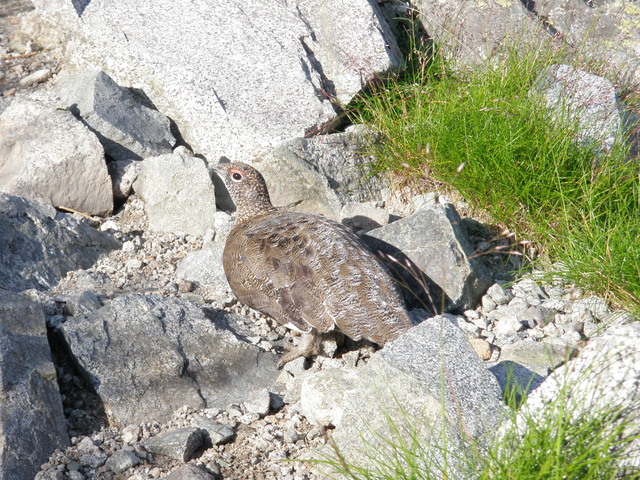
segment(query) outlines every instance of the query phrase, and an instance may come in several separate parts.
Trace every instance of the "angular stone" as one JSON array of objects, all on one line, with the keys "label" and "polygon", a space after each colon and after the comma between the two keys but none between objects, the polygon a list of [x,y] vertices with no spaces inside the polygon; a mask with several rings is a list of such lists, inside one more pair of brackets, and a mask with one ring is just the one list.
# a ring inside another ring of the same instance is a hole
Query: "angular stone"
[{"label": "angular stone", "polygon": [[410,285],[409,289],[405,291],[405,300],[415,305],[418,300],[423,308],[427,308],[433,312],[448,311],[462,311],[476,307],[481,297],[491,284],[491,278],[485,266],[474,256],[460,218],[452,204],[444,204],[423,209],[406,218],[399,220],[379,229],[372,230],[362,237],[374,252],[382,251],[386,256],[386,263],[395,276],[401,279],[401,285]]},{"label": "angular stone", "polygon": [[103,150],[96,136],[70,113],[30,100],[20,99],[13,102],[0,116],[0,192],[8,193],[37,200],[58,207],[64,207],[92,215],[110,214],[113,208],[112,184],[108,173]]},{"label": "angular stone", "polygon": [[140,464],[141,460],[132,452],[124,450],[119,450],[110,457],[107,460],[105,464],[108,467],[116,474],[124,472],[129,469]]},{"label": "angular stone", "polygon": [[340,212],[341,222],[347,226],[358,232],[367,231],[384,226],[388,224],[390,215],[384,208],[378,206],[373,202],[348,202],[342,208]]},{"label": "angular stone", "polygon": [[192,156],[177,154],[168,154],[145,159],[133,188],[145,200],[145,209],[149,222],[149,229],[154,232],[167,233],[183,232],[188,234],[201,235],[215,224],[215,190],[207,167],[202,159]]},{"label": "angular stone", "polygon": [[279,373],[276,356],[247,343],[234,329],[235,316],[206,308],[191,302],[154,295],[133,294],[117,297],[108,305],[85,316],[69,318],[60,328],[72,353],[100,397],[112,422],[117,425],[168,420],[174,411],[185,405],[195,408],[210,407],[223,408],[231,402],[241,403],[254,397],[261,390],[271,388]]},{"label": "angular stone", "polygon": [[203,467],[198,465],[190,464],[179,467],[170,474],[167,478],[167,480],[216,480],[217,477],[212,474]]},{"label": "angular stone", "polygon": [[193,458],[195,452],[204,446],[204,435],[200,429],[189,427],[185,427],[168,431],[168,432],[153,437],[147,440],[142,443],[145,449],[152,453],[168,456],[179,461],[186,462]]},{"label": "angular stone", "polygon": [[504,305],[508,303],[513,298],[513,294],[506,289],[501,285],[497,283],[487,289],[487,293],[496,304],[497,305]]},{"label": "angular stone", "polygon": [[138,101],[130,91],[120,86],[103,71],[91,70],[77,74],[65,76],[60,79],[56,90],[64,106],[80,119],[96,134],[103,146],[105,153],[115,160],[138,160],[171,152],[176,140],[170,131],[170,120],[156,110],[149,108]]},{"label": "angular stone", "polygon": [[33,288],[41,290],[49,289],[58,283],[68,271],[90,268],[100,256],[111,250],[120,248],[120,243],[107,233],[98,231],[69,214],[57,213],[53,207],[23,198],[0,193],[0,265],[0,287],[17,291]]},{"label": "angular stone", "polygon": [[202,250],[191,252],[184,257],[179,263],[176,272],[176,277],[185,280],[195,282],[200,285],[208,287],[209,294],[213,296],[222,296],[229,292],[230,288],[223,269],[222,262],[222,255],[224,248],[224,243],[214,243],[211,248],[207,248]]},{"label": "angular stone", "polygon": [[567,349],[567,344],[550,340],[541,342],[525,339],[501,347],[500,362],[510,361],[523,366],[541,376],[546,377],[549,371],[567,359],[570,352]]},{"label": "angular stone", "polygon": [[[372,460],[366,455],[389,458],[394,454],[391,444],[418,441],[423,445],[435,445],[430,453],[436,456],[443,446],[443,424],[445,424],[447,449],[460,447],[460,425],[464,426],[464,434],[477,438],[482,436],[496,428],[502,409],[500,388],[459,329],[445,315],[427,319],[374,355],[364,367],[325,370],[308,376],[303,380],[300,405],[302,414],[312,423],[336,426],[332,439],[349,464],[359,466],[368,466]],[[452,470],[457,467],[454,460]]]},{"label": "angular stone", "polygon": [[235,435],[234,429],[221,423],[207,418],[203,416],[198,416],[192,420],[192,425],[206,432],[208,439],[212,445],[218,445],[226,443],[232,439]]},{"label": "angular stone", "polygon": [[62,400],[58,390],[56,371],[52,363],[45,323],[45,317],[41,307],[17,294],[0,290],[0,480],[31,480],[56,449],[66,447],[69,443],[62,406]]}]

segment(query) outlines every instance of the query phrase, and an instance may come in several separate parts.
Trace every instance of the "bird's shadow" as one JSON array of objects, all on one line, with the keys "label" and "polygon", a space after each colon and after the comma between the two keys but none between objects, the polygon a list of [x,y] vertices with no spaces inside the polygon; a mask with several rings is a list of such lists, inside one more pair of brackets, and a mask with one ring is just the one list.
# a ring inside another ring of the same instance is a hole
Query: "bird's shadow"
[{"label": "bird's shadow", "polygon": [[365,234],[361,238],[364,243],[382,262],[388,269],[400,287],[408,310],[412,310],[416,308],[421,308],[434,315],[447,311],[447,307],[453,303],[443,289],[437,284],[424,272],[405,254],[395,246],[377,238]]}]

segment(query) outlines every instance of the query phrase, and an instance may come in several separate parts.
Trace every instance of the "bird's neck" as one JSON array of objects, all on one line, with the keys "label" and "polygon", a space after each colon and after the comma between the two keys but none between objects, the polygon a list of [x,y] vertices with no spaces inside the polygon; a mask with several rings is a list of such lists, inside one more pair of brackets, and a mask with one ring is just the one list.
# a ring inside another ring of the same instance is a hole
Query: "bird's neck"
[{"label": "bird's neck", "polygon": [[237,205],[236,216],[236,221],[237,223],[245,221],[257,216],[258,216],[278,210],[273,206],[268,198],[263,198],[258,201],[246,202],[248,203]]}]

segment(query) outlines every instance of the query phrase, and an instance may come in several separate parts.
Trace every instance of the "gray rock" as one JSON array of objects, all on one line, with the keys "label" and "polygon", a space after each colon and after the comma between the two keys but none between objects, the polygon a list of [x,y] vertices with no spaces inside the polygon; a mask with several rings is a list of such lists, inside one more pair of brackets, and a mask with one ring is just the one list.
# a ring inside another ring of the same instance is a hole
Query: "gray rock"
[{"label": "gray rock", "polygon": [[[627,423],[629,428],[615,436],[616,445],[621,438],[632,438],[632,442],[624,448],[620,443],[616,455],[622,467],[640,468],[640,438],[638,434],[638,422],[640,418],[640,351],[637,347],[640,343],[640,322],[627,325],[614,327],[601,336],[590,341],[577,357],[558,368],[530,395],[520,411],[514,426],[519,432],[523,432],[528,428],[534,428],[538,422],[545,422],[549,415],[558,415],[558,411],[547,407],[558,399],[563,406],[562,415],[570,415],[570,419],[579,422],[586,422],[600,415],[609,415],[600,430],[593,432],[594,436],[601,434],[612,436],[615,428],[621,421]],[[505,424],[505,430],[509,429],[509,424]]]},{"label": "gray rock", "polygon": [[551,32],[565,39],[570,45],[578,45],[593,58],[608,64],[611,72],[616,72],[617,78],[625,78],[631,85],[640,82],[640,41],[637,24],[638,12],[634,3],[621,2],[596,1],[575,3],[562,0],[537,0],[533,9],[538,19],[542,19],[553,28]]},{"label": "gray rock", "polygon": [[69,443],[62,406],[62,402],[58,389],[56,372],[51,360],[45,324],[45,318],[41,307],[17,294],[0,290],[0,399],[0,480],[32,480],[41,466],[56,449],[66,447]]},{"label": "gray rock", "polygon": [[192,156],[177,154],[168,154],[145,159],[133,188],[144,199],[146,212],[149,222],[149,229],[154,232],[165,233],[183,232],[188,234],[201,235],[215,223],[215,190],[207,167],[202,159]]},{"label": "gray rock", "polygon": [[100,467],[105,464],[108,458],[106,454],[101,452],[96,453],[81,455],[79,459],[81,465],[93,469]]},{"label": "gray rock", "polygon": [[[331,102],[346,105],[369,81],[401,63],[400,50],[376,4],[366,0],[319,2],[240,4],[230,0],[213,3],[165,0],[153,3],[137,0],[126,5],[80,2],[69,0],[36,0],[35,4],[41,16],[67,34],[66,55],[70,63],[82,69],[102,69],[123,85],[135,85],[146,93],[157,108],[174,120],[189,144],[208,158],[224,156],[246,160],[248,154],[318,130],[334,120],[337,114]],[[181,15],[166,15],[167,11],[180,11]]]},{"label": "gray rock", "polygon": [[265,389],[261,391],[256,393],[254,397],[244,402],[244,408],[248,413],[257,414],[261,418],[269,413],[271,401],[271,397],[269,391]]},{"label": "gray rock", "polygon": [[68,271],[92,267],[99,256],[111,250],[120,248],[120,243],[107,233],[98,231],[70,215],[56,212],[53,207],[12,195],[0,194],[0,264],[4,265],[0,270],[0,287],[17,291],[33,288],[43,290],[53,287]]},{"label": "gray rock", "polygon": [[537,45],[541,40],[541,27],[529,19],[529,14],[521,2],[490,1],[479,3],[470,3],[464,0],[441,1],[435,0],[419,0],[414,3],[421,22],[430,38],[436,42],[444,55],[455,63],[460,63],[467,66],[475,66],[484,62],[500,53],[505,45],[512,45],[517,41],[520,48],[526,49],[526,44]]},{"label": "gray rock", "polygon": [[505,289],[501,284],[495,283],[487,290],[487,295],[489,295],[496,305],[504,305],[509,303],[513,298],[513,294],[509,290]]},{"label": "gray rock", "polygon": [[205,446],[203,432],[197,428],[189,427],[185,427],[168,431],[168,432],[150,438],[142,443],[143,447],[148,451],[152,453],[164,455],[183,462],[186,462],[192,458],[197,451]]},{"label": "gray rock", "polygon": [[547,106],[552,110],[555,119],[578,124],[577,140],[588,145],[594,144],[607,151],[611,150],[617,134],[621,127],[621,120],[617,107],[617,99],[614,85],[606,79],[575,68],[568,65],[552,65],[542,72],[532,87],[532,91],[545,97]]},{"label": "gray rock", "polygon": [[505,362],[509,361],[518,364],[543,377],[546,377],[550,370],[554,368],[567,359],[572,349],[565,343],[557,339],[549,338],[541,342],[528,339],[521,340],[502,346],[500,357],[500,362]]},{"label": "gray rock", "polygon": [[364,132],[357,126],[348,128],[346,132],[295,139],[278,148],[283,154],[292,155],[300,159],[327,178],[330,187],[336,194],[341,203],[379,201],[383,199],[383,190],[387,183],[380,177],[376,175],[370,175],[371,171],[370,165],[376,161],[374,157],[363,154],[363,150],[371,140],[372,133]]},{"label": "gray rock", "polygon": [[85,213],[99,215],[110,213],[113,208],[112,186],[105,162],[103,149],[95,135],[68,112],[55,109],[31,100],[20,99],[13,102],[0,116],[0,191],[41,201],[59,207],[64,207]]},{"label": "gray rock", "polygon": [[[272,202],[276,207],[282,207],[286,209],[324,215],[335,220],[339,220],[341,204],[336,193],[332,190],[326,177],[311,167],[307,162],[290,151],[285,146],[274,150],[267,155],[255,159],[253,164],[263,175],[267,184]],[[288,172],[284,176],[282,172]]]},{"label": "gray rock", "polygon": [[214,475],[201,466],[192,464],[188,464],[180,467],[173,471],[167,478],[167,480],[214,480],[217,478]]},{"label": "gray rock", "polygon": [[518,401],[527,395],[541,384],[546,377],[546,373],[541,375],[520,364],[507,359],[489,367],[489,371],[494,374],[504,394],[515,394]]},{"label": "gray rock", "polygon": [[[441,312],[444,305],[444,311],[463,311],[475,307],[491,283],[490,275],[482,263],[475,258],[460,218],[451,203],[422,209],[409,217],[399,220],[379,229],[372,230],[362,237],[374,251],[381,251],[387,255],[391,255],[396,261],[386,262],[392,272],[402,279],[401,283],[411,287],[405,297],[408,302],[416,303],[416,291],[422,297],[418,299],[430,311]],[[410,269],[406,264],[407,260],[413,265]],[[424,293],[426,286],[429,294]]]},{"label": "gray rock", "polygon": [[196,417],[192,420],[192,425],[206,432],[208,439],[212,445],[220,445],[229,442],[235,435],[234,429],[226,425],[208,418],[200,415]]},{"label": "gray rock", "polygon": [[119,450],[110,457],[107,460],[105,464],[108,467],[116,474],[124,472],[129,469],[140,464],[141,460],[132,452],[124,450]]},{"label": "gray rock", "polygon": [[169,119],[156,110],[150,108],[137,101],[130,91],[120,86],[108,75],[101,71],[91,70],[77,74],[64,76],[58,81],[57,92],[65,106],[96,134],[103,146],[106,154],[116,160],[138,160],[148,157],[170,153],[176,141],[170,130]]},{"label": "gray rock", "polygon": [[91,290],[85,290],[72,292],[57,298],[65,303],[63,313],[67,316],[77,316],[90,313],[102,307],[102,303],[95,292]]},{"label": "gray rock", "polygon": [[191,302],[152,295],[124,295],[115,299],[108,305],[86,316],[70,318],[60,327],[72,353],[102,400],[111,420],[118,425],[167,420],[175,410],[185,405],[195,408],[210,407],[222,408],[232,402],[242,402],[252,398],[263,389],[271,387],[278,375],[276,356],[247,343],[238,336],[230,324],[234,322],[234,315],[201,307]]},{"label": "gray rock", "polygon": [[524,326],[522,322],[524,308],[520,307],[505,307],[507,308],[497,309],[490,312],[490,318],[495,319],[494,332],[497,336],[504,336],[524,330]]},{"label": "gray rock", "polygon": [[443,435],[441,429],[445,423],[447,449],[460,445],[459,436],[463,427],[465,434],[478,438],[496,428],[501,412],[501,394],[497,381],[487,370],[461,331],[445,315],[427,319],[374,355],[364,367],[325,370],[308,376],[303,380],[300,405],[301,411],[313,424],[336,426],[332,439],[348,463],[367,467],[372,458],[393,458],[392,443],[419,441],[423,445],[435,445],[429,453],[437,456],[442,447]]},{"label": "gray rock", "polygon": [[176,272],[176,277],[183,280],[195,282],[202,286],[208,286],[210,295],[215,296],[217,295],[222,296],[228,292],[230,288],[223,269],[222,260],[222,256],[224,248],[224,243],[214,243],[213,247],[188,253],[179,263]]}]

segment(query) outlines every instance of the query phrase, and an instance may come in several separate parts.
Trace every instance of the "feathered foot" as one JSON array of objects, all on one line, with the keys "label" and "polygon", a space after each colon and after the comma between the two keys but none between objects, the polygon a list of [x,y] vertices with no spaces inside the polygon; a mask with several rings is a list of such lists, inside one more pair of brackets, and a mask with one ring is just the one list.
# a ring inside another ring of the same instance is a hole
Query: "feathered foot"
[{"label": "feathered foot", "polygon": [[283,366],[287,363],[301,356],[307,358],[320,354],[321,335],[314,330],[309,333],[302,333],[300,342],[298,346],[293,346],[292,344],[286,343],[284,347],[287,352],[283,354],[278,364],[279,368]]}]

